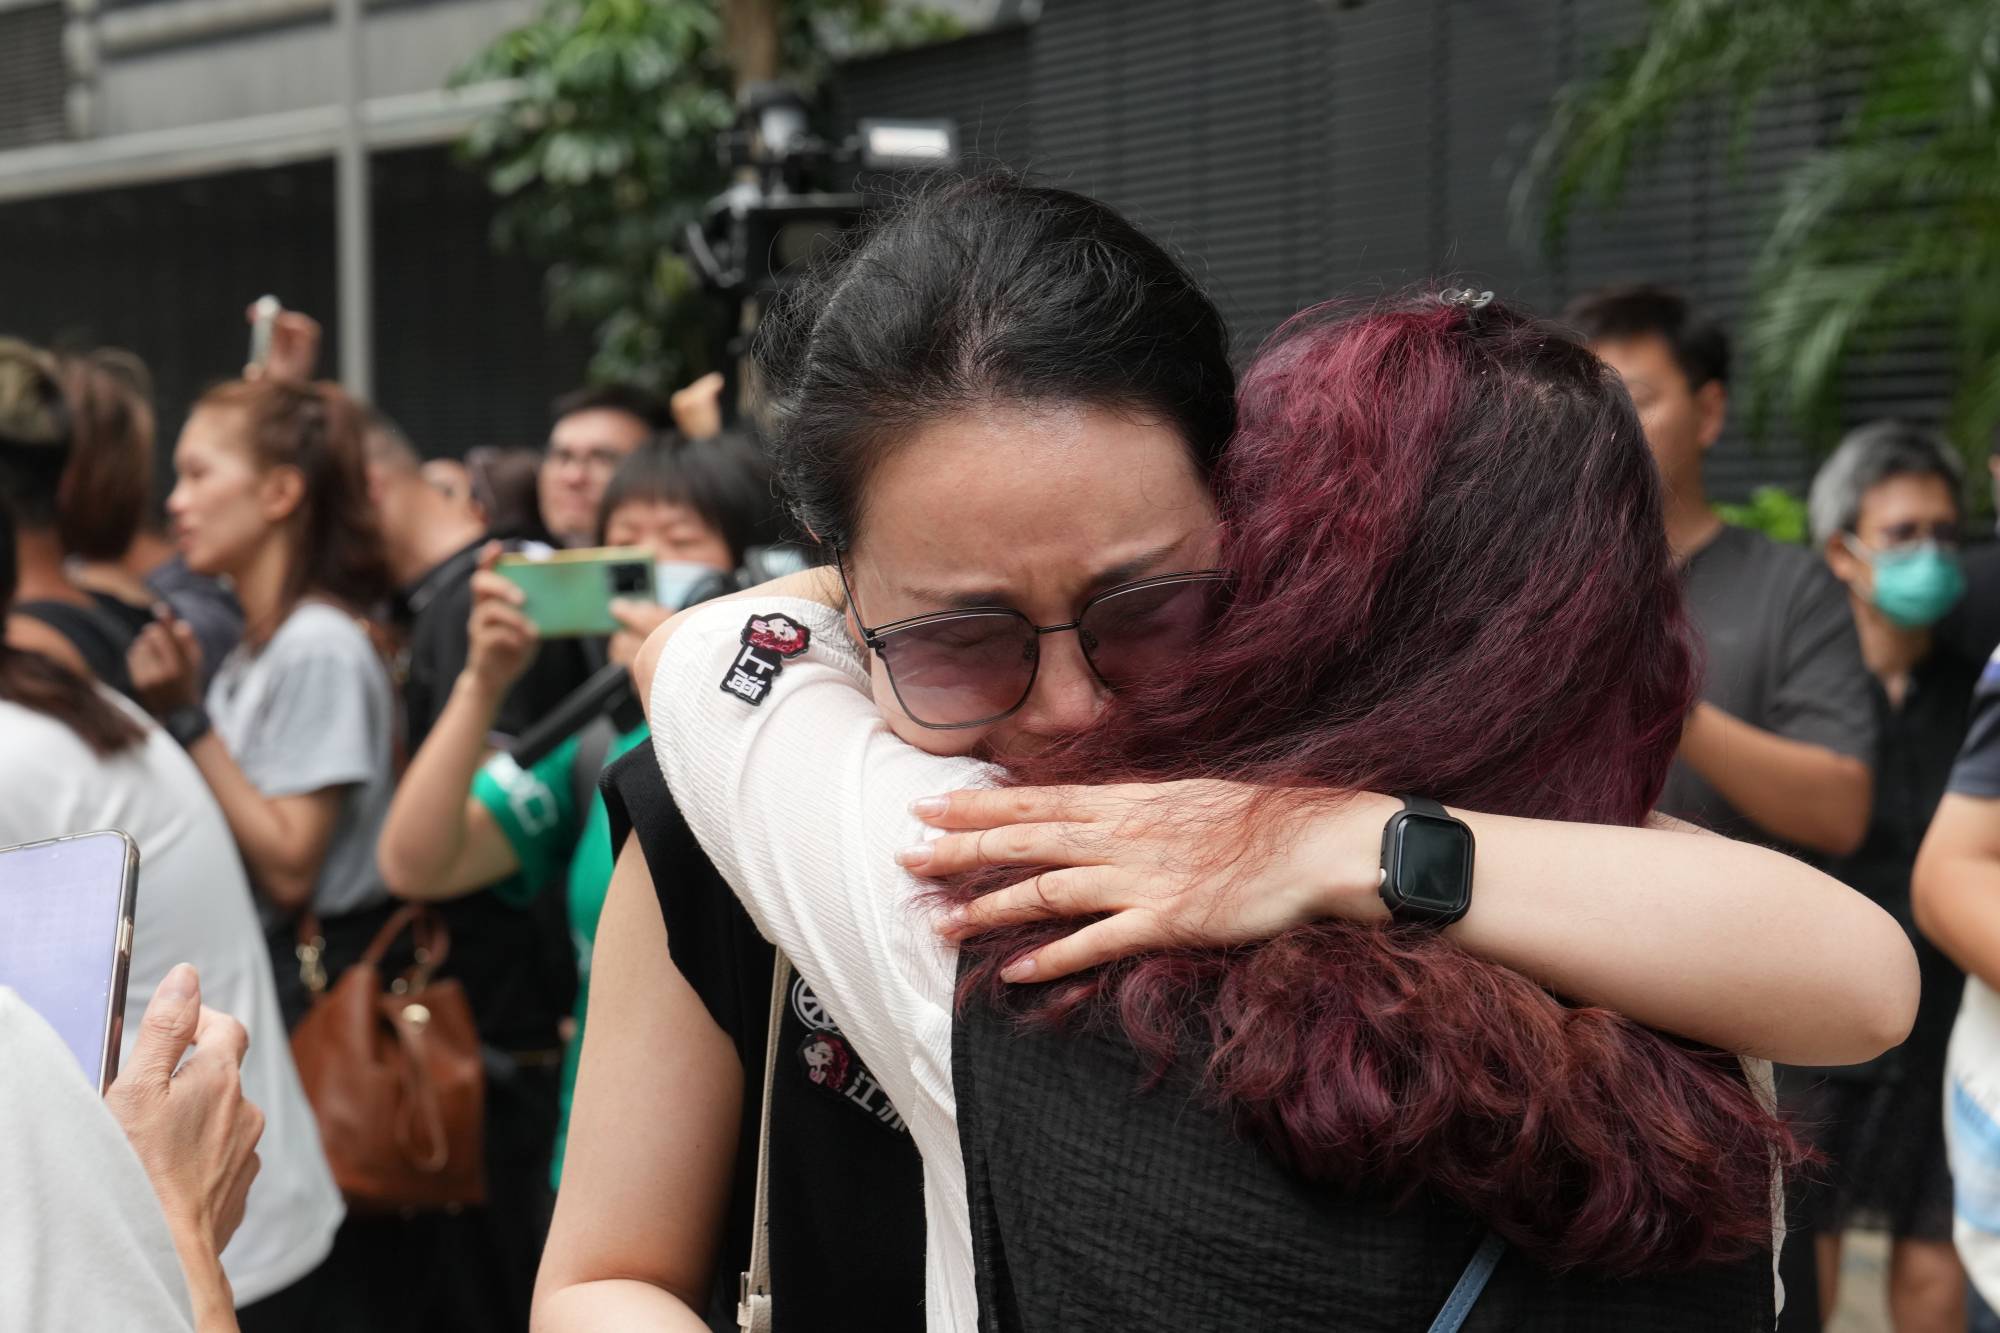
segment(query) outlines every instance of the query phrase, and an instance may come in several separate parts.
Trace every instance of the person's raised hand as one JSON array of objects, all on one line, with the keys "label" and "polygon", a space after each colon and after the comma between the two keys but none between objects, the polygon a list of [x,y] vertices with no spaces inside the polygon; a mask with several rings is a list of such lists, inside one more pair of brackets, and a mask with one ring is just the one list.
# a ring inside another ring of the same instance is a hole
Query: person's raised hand
[{"label": "person's raised hand", "polygon": [[242,1221],[247,1193],[261,1166],[255,1149],[264,1129],[264,1114],[243,1096],[240,1074],[248,1037],[238,1020],[202,1006],[197,971],[185,963],[169,971],[150,1001],[130,1055],[104,1099],[145,1169],[171,1226],[192,1228],[221,1251]]},{"label": "person's raised hand", "polygon": [[[245,380],[268,379],[304,383],[312,380],[322,339],[322,328],[316,319],[300,311],[280,310],[273,320],[269,349],[265,361],[246,365],[243,374]],[[256,302],[246,309],[246,320],[254,325],[257,314]]]},{"label": "person's raised hand", "polygon": [[138,698],[155,717],[164,717],[176,709],[200,702],[199,684],[202,653],[193,630],[163,603],[155,608],[155,620],[141,631],[128,651],[127,667]]},{"label": "person's raised hand", "polygon": [[721,433],[723,427],[722,396],[725,386],[724,376],[718,372],[709,372],[673,393],[670,398],[670,410],[677,429],[683,437],[692,440],[711,438]]},{"label": "person's raised hand", "polygon": [[914,874],[937,879],[984,866],[1015,865],[1038,868],[1029,879],[966,903],[940,919],[939,931],[954,941],[1012,924],[1058,917],[1101,917],[1007,965],[1002,978],[1013,982],[1046,981],[1141,951],[1182,946],[1223,946],[1269,939],[1294,926],[1325,918],[1382,920],[1387,914],[1377,895],[1381,828],[1399,803],[1366,793],[1258,818],[1258,788],[1220,780],[1190,780],[1170,783],[961,791],[916,802],[912,812],[944,835],[898,852],[897,862]]},{"label": "person's raised hand", "polygon": [[673,609],[651,601],[632,598],[619,598],[610,603],[611,614],[621,627],[609,640],[607,654],[609,661],[630,668],[649,635],[676,613]]},{"label": "person's raised hand", "polygon": [[468,627],[468,655],[464,673],[495,698],[505,694],[529,667],[539,646],[539,631],[521,610],[525,598],[519,586],[494,571],[503,549],[499,542],[489,542],[481,552],[471,583],[473,598]]}]

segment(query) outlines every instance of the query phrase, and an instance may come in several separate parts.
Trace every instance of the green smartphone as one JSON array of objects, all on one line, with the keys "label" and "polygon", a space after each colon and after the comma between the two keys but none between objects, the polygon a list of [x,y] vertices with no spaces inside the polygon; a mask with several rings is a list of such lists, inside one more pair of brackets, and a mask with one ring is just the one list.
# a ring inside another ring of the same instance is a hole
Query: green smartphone
[{"label": "green smartphone", "polygon": [[654,557],[647,548],[605,547],[505,554],[496,562],[495,571],[521,589],[524,595],[522,610],[544,638],[607,636],[621,628],[609,611],[613,599],[654,600]]}]

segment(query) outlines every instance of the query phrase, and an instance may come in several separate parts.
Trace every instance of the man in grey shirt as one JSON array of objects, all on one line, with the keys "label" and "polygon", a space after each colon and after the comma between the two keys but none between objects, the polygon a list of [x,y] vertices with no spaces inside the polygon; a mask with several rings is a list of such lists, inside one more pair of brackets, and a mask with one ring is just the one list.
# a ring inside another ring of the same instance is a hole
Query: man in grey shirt
[{"label": "man in grey shirt", "polygon": [[1566,317],[1627,383],[1665,485],[1667,536],[1684,573],[1688,607],[1706,654],[1702,698],[1687,720],[1680,752],[1659,804],[1662,811],[1730,836],[1774,845],[1802,854],[1845,855],[1865,836],[1870,809],[1875,724],[1872,697],[1845,591],[1814,553],[1723,524],[1708,504],[1702,460],[1721,432],[1727,409],[1727,340],[1718,328],[1693,312],[1683,297],[1654,286],[1596,291],[1573,302]]},{"label": "man in grey shirt", "polygon": [[[1663,480],[1667,537],[1683,573],[1687,604],[1706,658],[1702,696],[1684,726],[1680,750],[1659,802],[1660,811],[1727,835],[1821,858],[1851,854],[1866,836],[1871,810],[1875,720],[1873,698],[1845,590],[1815,553],[1722,523],[1706,497],[1702,460],[1721,434],[1727,410],[1728,343],[1720,329],[1692,311],[1683,296],[1656,287],[1640,286],[1591,292],[1572,303],[1565,317],[1626,382]],[[1821,1278],[1811,1231],[1794,1225],[1779,1262],[1786,1296],[1779,1326],[1782,1333],[1818,1333]]]}]

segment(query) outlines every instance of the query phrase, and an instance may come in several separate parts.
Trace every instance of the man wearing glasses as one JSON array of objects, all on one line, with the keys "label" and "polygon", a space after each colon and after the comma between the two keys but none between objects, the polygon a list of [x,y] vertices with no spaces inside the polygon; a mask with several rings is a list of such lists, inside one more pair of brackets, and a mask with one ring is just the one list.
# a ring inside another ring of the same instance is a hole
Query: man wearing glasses
[{"label": "man wearing glasses", "polygon": [[1947,1048],[1965,977],[1945,954],[1915,933],[1911,895],[1912,864],[1948,782],[1958,791],[1954,763],[1964,739],[1982,662],[1935,635],[1933,626],[1962,599],[1965,583],[1959,561],[1961,466],[1947,443],[1936,432],[1883,420],[1852,431],[1819,471],[1808,497],[1812,537],[1849,596],[1869,674],[1877,724],[1876,780],[1868,833],[1859,849],[1828,868],[1888,911],[1910,931],[1921,969],[1920,1001],[1914,1027],[1904,1044],[1865,1064],[1827,1071],[1796,1086],[1793,1105],[1829,1162],[1806,1187],[1800,1223],[1817,1231],[1823,1283],[1837,1272],[1841,1232],[1864,1224],[1889,1233],[1888,1303],[1895,1328],[1965,1328],[1965,1274],[1952,1248],[1952,1180],[1946,1161],[1944,1092]]},{"label": "man wearing glasses", "polygon": [[558,400],[553,409],[554,420],[538,483],[540,505],[545,526],[565,547],[592,545],[598,511],[605,488],[620,463],[646,440],[671,428],[672,422],[666,404],[651,393],[632,385],[613,384],[580,389]]}]

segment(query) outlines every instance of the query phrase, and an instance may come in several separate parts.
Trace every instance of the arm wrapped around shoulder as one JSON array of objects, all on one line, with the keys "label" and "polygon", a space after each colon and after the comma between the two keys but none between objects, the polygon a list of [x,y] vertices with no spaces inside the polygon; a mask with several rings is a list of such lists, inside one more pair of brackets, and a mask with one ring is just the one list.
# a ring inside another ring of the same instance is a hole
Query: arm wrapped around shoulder
[{"label": "arm wrapped around shoulder", "polygon": [[[1754,1086],[1740,1058],[1655,1032],[1601,1007],[1572,1007],[1507,967],[1473,957],[1423,928],[1327,922],[1298,927],[1260,946],[1151,953],[1043,986],[1005,986],[997,978],[1004,962],[1074,928],[1074,920],[1011,926],[967,942],[960,1001],[1007,1006],[1035,1025],[1058,1026],[1097,1017],[1115,1022],[1158,1075],[1183,1062],[1198,1063],[1201,1086],[1242,1128],[1298,1173],[1332,1188],[1383,1190],[1402,1198],[1425,1189],[1465,1207],[1539,1265],[1620,1275],[1674,1272],[1770,1250],[1773,1234],[1773,1173],[1802,1165],[1810,1156]],[[977,892],[962,879],[945,897]]]}]

